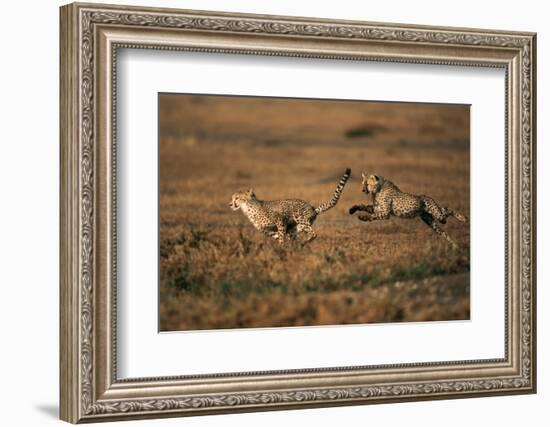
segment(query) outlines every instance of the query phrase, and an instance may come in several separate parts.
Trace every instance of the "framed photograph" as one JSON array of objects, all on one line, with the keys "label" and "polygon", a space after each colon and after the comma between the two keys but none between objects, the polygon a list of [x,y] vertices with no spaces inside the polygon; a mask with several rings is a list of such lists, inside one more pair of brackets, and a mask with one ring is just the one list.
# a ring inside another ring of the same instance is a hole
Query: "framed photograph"
[{"label": "framed photograph", "polygon": [[60,417],[71,423],[527,393],[536,392],[536,330],[535,34],[528,33],[103,5],[73,4],[61,7],[61,60],[60,109],[61,160]]}]

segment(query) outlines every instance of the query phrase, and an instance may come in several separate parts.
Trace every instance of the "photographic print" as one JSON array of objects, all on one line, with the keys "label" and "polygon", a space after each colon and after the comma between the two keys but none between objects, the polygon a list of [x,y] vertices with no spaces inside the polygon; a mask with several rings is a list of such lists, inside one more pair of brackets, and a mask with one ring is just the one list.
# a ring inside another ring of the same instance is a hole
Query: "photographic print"
[{"label": "photographic print", "polygon": [[173,331],[431,321],[467,320],[470,315],[470,226],[470,105],[435,104],[162,93],[159,97],[159,195],[160,331]]}]

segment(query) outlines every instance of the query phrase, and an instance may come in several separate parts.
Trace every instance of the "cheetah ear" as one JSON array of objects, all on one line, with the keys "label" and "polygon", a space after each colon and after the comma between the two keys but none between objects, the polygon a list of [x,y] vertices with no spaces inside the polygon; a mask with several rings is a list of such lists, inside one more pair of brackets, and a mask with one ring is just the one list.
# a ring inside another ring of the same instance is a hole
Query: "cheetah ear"
[{"label": "cheetah ear", "polygon": [[254,190],[251,188],[250,187],[247,191],[247,194],[250,196],[255,196]]},{"label": "cheetah ear", "polygon": [[367,176],[363,171],[361,174],[361,175],[363,179],[364,180]]},{"label": "cheetah ear", "polygon": [[380,179],[381,178],[377,175],[373,175],[376,181],[379,181]]}]

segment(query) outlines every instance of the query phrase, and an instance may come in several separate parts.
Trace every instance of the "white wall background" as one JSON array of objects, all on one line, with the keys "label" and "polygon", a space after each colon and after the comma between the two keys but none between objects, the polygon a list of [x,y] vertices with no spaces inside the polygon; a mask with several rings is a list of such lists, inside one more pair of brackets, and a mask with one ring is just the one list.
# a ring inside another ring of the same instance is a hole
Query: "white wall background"
[{"label": "white wall background", "polygon": [[[2,207],[0,211],[0,317],[2,348],[0,352],[0,393],[2,425],[44,426],[62,424],[57,420],[58,380],[58,188],[59,164],[58,141],[58,8],[62,3],[56,0],[11,2],[3,4],[1,25],[2,57],[0,85],[0,186]],[[550,269],[544,262],[550,252],[550,240],[543,239],[549,232],[550,204],[547,189],[550,178],[549,168],[542,167],[550,161],[550,152],[544,142],[548,139],[549,127],[539,118],[538,135],[538,218],[538,249],[539,253],[538,292],[539,311],[538,324],[539,394],[534,395],[288,411],[131,422],[123,425],[251,426],[308,425],[397,425],[402,422],[412,426],[461,426],[490,424],[504,427],[515,425],[546,426],[550,401],[548,366],[550,353],[550,339],[547,335],[549,293],[546,287]],[[224,0],[145,0],[132,0],[133,4],[212,10],[394,22],[533,31],[538,32],[538,118],[550,116],[550,101],[546,76],[550,75],[550,35],[544,3],[533,0],[484,2],[465,0],[460,2],[420,1],[364,2],[341,0],[328,2],[288,0],[266,1]]]}]

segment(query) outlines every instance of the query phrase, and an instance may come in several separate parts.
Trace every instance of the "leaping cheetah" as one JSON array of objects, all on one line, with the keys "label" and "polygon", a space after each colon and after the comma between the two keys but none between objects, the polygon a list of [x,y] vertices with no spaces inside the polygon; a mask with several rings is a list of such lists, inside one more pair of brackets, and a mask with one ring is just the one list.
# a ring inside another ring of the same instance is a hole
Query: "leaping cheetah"
[{"label": "leaping cheetah", "polygon": [[344,187],[351,174],[351,169],[347,168],[330,200],[315,208],[305,201],[298,199],[289,199],[266,201],[258,199],[252,189],[237,192],[233,194],[230,206],[233,211],[241,210],[247,217],[255,228],[267,235],[276,239],[281,244],[292,238],[296,238],[298,233],[304,233],[306,237],[304,243],[313,240],[316,236],[312,226],[318,215],[334,207],[337,203]]},{"label": "leaping cheetah", "polygon": [[349,213],[353,214],[357,211],[363,211],[367,213],[358,216],[359,220],[363,221],[384,220],[388,219],[393,215],[402,218],[411,218],[420,217],[436,233],[444,237],[455,249],[459,247],[456,242],[438,225],[436,221],[445,224],[448,217],[451,216],[462,222],[468,222],[467,217],[456,211],[451,210],[445,207],[441,207],[430,197],[423,195],[414,195],[403,192],[392,182],[381,176],[373,175],[367,175],[362,172],[362,191],[367,194],[371,192],[373,199],[373,205],[355,205],[350,208]]}]

